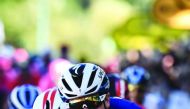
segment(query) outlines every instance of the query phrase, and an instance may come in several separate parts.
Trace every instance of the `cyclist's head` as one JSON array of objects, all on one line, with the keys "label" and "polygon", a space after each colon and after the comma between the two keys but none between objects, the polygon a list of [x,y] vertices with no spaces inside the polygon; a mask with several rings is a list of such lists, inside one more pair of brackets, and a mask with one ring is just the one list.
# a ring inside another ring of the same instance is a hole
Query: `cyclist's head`
[{"label": "cyclist's head", "polygon": [[89,109],[93,108],[93,109],[98,107],[101,109],[100,107],[104,104],[108,97],[109,85],[110,87],[108,78],[102,68],[94,64],[88,63],[79,63],[70,68],[68,71],[64,72],[59,80],[58,85],[58,89],[60,93],[62,100],[67,101],[69,104],[71,109]]},{"label": "cyclist's head", "polygon": [[149,79],[150,75],[149,74],[143,67],[135,65],[131,66],[130,66],[126,68],[123,72],[122,77],[126,80],[127,80],[128,83],[134,85],[144,85],[146,84],[148,79]]},{"label": "cyclist's head", "polygon": [[145,91],[147,83],[150,77],[149,73],[142,67],[141,66],[133,65],[134,66],[127,67],[123,72],[123,78],[125,78],[128,83],[129,97],[130,100],[135,101],[137,102],[142,103],[143,97],[146,90]]},{"label": "cyclist's head", "polygon": [[15,87],[11,93],[10,94],[8,100],[8,105],[9,109],[32,109],[33,105],[34,102],[36,98],[40,93],[39,89],[35,86],[29,84],[25,84],[25,85]]}]

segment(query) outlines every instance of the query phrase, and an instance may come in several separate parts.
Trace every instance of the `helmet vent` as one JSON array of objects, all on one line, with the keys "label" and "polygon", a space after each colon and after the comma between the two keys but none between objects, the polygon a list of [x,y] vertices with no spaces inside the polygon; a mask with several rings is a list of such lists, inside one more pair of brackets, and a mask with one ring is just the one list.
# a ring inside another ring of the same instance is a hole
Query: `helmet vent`
[{"label": "helmet vent", "polygon": [[30,104],[30,92],[28,91],[26,91],[26,100],[27,104]]},{"label": "helmet vent", "polygon": [[97,84],[95,87],[85,93],[86,94],[93,92],[97,89]]},{"label": "helmet vent", "polygon": [[24,105],[22,101],[21,100],[19,94],[20,96],[20,92],[17,92],[17,96],[19,103],[23,106]]},{"label": "helmet vent", "polygon": [[59,89],[58,90],[60,95],[63,96],[63,95]]},{"label": "helmet vent", "polygon": [[68,97],[72,97],[77,96],[77,95],[65,93]]},{"label": "helmet vent", "polygon": [[97,69],[95,69],[92,73],[89,80],[87,88],[88,86],[89,88],[92,84],[96,74]]},{"label": "helmet vent", "polygon": [[72,90],[68,84],[65,80],[66,79],[62,79],[62,82],[67,89],[67,90],[72,91]]},{"label": "helmet vent", "polygon": [[78,76],[72,75],[72,77],[75,83],[78,87],[79,89],[81,86],[83,75],[83,74],[79,75],[76,75]]},{"label": "helmet vent", "polygon": [[108,78],[104,77],[103,82],[102,80],[102,85],[100,86],[104,86],[107,85]]},{"label": "helmet vent", "polygon": [[79,89],[81,86],[83,77],[83,73],[85,66],[86,65],[81,65],[81,66],[77,68],[78,67],[71,68],[70,71],[73,79],[75,83],[78,87]]}]

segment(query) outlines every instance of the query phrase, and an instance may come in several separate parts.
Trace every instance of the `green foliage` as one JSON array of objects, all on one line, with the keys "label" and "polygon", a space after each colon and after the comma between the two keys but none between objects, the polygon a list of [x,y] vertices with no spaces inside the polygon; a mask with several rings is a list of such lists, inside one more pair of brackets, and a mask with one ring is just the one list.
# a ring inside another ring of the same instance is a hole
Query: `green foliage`
[{"label": "green foliage", "polygon": [[[188,31],[182,30],[173,29],[164,24],[162,24],[156,21],[152,14],[150,6],[149,5],[148,11],[142,7],[141,6],[141,11],[137,11],[137,13],[127,20],[126,21],[123,25],[113,31],[112,35],[115,40],[117,44],[119,49],[128,49],[135,48],[140,49],[148,47],[146,46],[147,42],[148,44],[151,48],[157,48],[161,50],[166,50],[169,42],[170,43],[172,42],[170,41],[175,41],[181,39],[181,35]],[[138,43],[132,42],[129,41],[135,41],[136,39]],[[138,5],[140,8],[140,4],[135,4]],[[138,45],[142,45],[143,46],[138,46]],[[140,35],[140,39],[139,41],[139,37]]]},{"label": "green foliage", "polygon": [[[165,49],[171,41],[175,41],[180,39],[182,34],[188,31],[183,30],[178,30],[170,28],[167,26],[156,21],[152,14],[152,8],[154,0],[0,0],[0,19],[5,23],[6,41],[8,43],[10,43],[17,47],[24,47],[30,50],[37,50],[36,33],[48,34],[49,42],[47,42],[49,46],[57,50],[62,43],[71,45],[71,53],[74,58],[76,57],[79,58],[84,55],[88,57],[90,61],[94,61],[96,62],[107,58],[112,55],[111,52],[105,52],[105,48],[109,47],[103,43],[106,38],[110,36],[114,40],[113,43],[116,43],[118,50],[124,50],[133,48],[138,49],[146,48],[147,47],[158,48],[162,50],[166,50]],[[43,19],[38,19],[39,15],[43,14],[43,11],[48,12],[43,15],[47,14],[47,18],[42,16]],[[41,30],[48,30],[46,31],[38,31],[39,24],[42,24]],[[44,1],[49,3],[44,3],[44,8],[39,6],[39,1],[42,6]],[[47,22],[48,24],[43,28],[43,22]],[[39,42],[44,40],[42,38]],[[99,52],[99,55],[95,54]],[[49,11],[44,9],[49,9]],[[38,22],[43,21],[40,23]]]},{"label": "green foliage", "polygon": [[33,1],[19,0],[1,0],[0,3],[0,18],[3,22],[5,26],[6,42],[7,43],[9,43],[17,47],[22,47],[27,46],[27,40],[33,39],[31,41],[35,39],[30,38],[36,33],[34,32],[35,26],[35,21],[36,23],[35,16],[35,6],[31,4],[36,2]]}]

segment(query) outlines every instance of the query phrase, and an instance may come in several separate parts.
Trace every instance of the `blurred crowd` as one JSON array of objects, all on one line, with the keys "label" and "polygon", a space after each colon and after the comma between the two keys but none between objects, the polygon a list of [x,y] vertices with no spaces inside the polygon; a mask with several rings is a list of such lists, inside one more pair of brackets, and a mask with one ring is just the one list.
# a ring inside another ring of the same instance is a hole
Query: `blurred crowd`
[{"label": "blurred crowd", "polygon": [[[107,73],[110,79],[111,87],[110,92],[111,96],[117,96],[128,99],[135,102],[145,109],[190,109],[190,78],[190,55],[189,57],[190,50],[190,42],[184,42],[180,41],[169,44],[167,52],[162,52],[158,50],[154,49],[150,49],[136,50],[133,49],[125,51],[121,51],[118,55],[108,61],[103,65],[100,65]],[[49,88],[54,87],[56,83],[56,78],[60,75],[54,73],[53,74],[54,70],[60,68],[54,68],[60,63],[64,66],[68,66],[80,62],[88,62],[85,58],[80,60],[74,60],[69,57],[69,48],[65,45],[61,47],[60,52],[60,56],[55,59],[52,55],[52,51],[47,51],[41,54],[35,54],[29,53],[26,49],[22,48],[15,48],[10,45],[4,45],[0,50],[0,109],[7,109],[7,100],[9,95],[14,88],[21,85],[26,84],[31,84],[39,87],[41,91],[43,91]]]}]

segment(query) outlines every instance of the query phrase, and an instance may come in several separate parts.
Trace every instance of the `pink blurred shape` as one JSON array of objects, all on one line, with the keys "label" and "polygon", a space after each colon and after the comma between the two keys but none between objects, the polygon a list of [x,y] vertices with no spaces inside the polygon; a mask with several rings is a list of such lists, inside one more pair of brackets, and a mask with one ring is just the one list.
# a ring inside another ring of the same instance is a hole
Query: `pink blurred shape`
[{"label": "pink blurred shape", "polygon": [[29,57],[29,55],[26,49],[22,48],[17,48],[15,51],[14,55],[14,59],[19,63],[26,62]]},{"label": "pink blurred shape", "polygon": [[57,83],[58,81],[58,79],[61,75],[63,73],[73,65],[71,62],[65,59],[57,58],[59,59],[56,59],[50,63],[48,68],[48,72],[45,76],[40,79],[39,86],[42,91],[46,90],[46,89],[54,87]]}]

